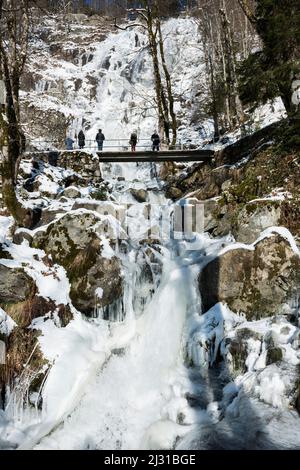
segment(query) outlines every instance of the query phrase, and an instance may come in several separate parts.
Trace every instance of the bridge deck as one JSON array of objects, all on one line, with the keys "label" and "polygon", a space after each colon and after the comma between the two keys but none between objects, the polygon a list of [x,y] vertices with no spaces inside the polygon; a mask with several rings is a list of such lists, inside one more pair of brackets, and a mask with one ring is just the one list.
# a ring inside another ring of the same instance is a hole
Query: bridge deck
[{"label": "bridge deck", "polygon": [[210,150],[179,150],[177,151],[162,151],[158,152],[146,151],[138,151],[134,153],[125,151],[126,152],[97,152],[100,162],[110,163],[141,162],[203,162],[210,161],[213,159],[215,152]]}]

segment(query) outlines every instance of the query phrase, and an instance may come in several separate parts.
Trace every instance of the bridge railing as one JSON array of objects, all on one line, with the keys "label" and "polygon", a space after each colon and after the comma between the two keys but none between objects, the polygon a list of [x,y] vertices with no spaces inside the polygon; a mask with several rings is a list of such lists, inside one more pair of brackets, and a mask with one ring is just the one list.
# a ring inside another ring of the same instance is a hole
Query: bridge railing
[{"label": "bridge railing", "polygon": [[[67,150],[66,144],[61,140],[51,140],[36,139],[32,140],[26,140],[26,152],[35,151],[52,151],[50,150],[60,151]],[[129,139],[108,139],[103,142],[103,151],[127,151],[131,150],[131,144],[129,143]],[[146,151],[152,149],[152,143],[150,139],[139,138],[136,148],[137,151]],[[96,141],[87,139],[85,141],[84,150],[93,151],[98,151],[98,145]],[[181,142],[177,142],[175,147],[176,148],[172,147],[173,150],[181,150],[184,148]],[[78,141],[76,140],[73,145],[73,150],[78,150],[80,149]],[[162,148],[168,149],[168,146],[162,142],[161,147]]]}]

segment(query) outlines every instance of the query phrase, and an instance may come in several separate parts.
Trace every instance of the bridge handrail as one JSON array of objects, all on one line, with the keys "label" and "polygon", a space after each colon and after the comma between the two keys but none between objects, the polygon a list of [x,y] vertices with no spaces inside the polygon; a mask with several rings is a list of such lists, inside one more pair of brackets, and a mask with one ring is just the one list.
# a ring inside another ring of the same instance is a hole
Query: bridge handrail
[{"label": "bridge handrail", "polygon": [[[44,140],[35,139],[31,140],[26,140],[26,151],[37,151],[41,150],[46,151],[60,151],[67,150],[65,146],[62,150],[62,148],[57,148],[62,146],[63,140],[54,139],[52,140]],[[130,149],[129,139],[119,138],[121,139],[108,139],[104,141],[103,146],[104,150],[111,149],[119,149],[123,151]],[[151,149],[152,145],[151,139],[141,138],[138,141],[136,148],[145,150],[147,149]],[[85,144],[83,149],[88,150],[98,150],[98,146],[96,141],[91,139],[85,139]],[[177,142],[175,146],[171,147],[176,150],[185,149],[181,142]],[[73,151],[80,150],[79,145],[77,139],[73,145]],[[164,145],[162,142],[162,146]]]}]

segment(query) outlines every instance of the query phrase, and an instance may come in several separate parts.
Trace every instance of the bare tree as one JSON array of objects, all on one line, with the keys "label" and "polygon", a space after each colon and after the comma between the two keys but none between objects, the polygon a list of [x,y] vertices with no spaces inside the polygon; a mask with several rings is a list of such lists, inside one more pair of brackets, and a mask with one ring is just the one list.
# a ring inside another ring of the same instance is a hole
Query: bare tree
[{"label": "bare tree", "polygon": [[249,0],[238,0],[238,2],[240,6],[244,12],[249,21],[254,25],[255,25],[257,20],[254,13],[254,9],[253,6]]},{"label": "bare tree", "polygon": [[29,5],[28,0],[0,0],[0,79],[3,81],[6,95],[5,100],[2,106],[0,120],[0,150],[2,159],[1,170],[2,176],[3,198],[5,205],[14,218],[19,225],[29,227],[32,225],[33,217],[33,211],[29,209],[24,208],[18,199],[16,193],[16,188],[18,168],[20,159],[25,147],[25,140],[20,121],[20,110],[19,101],[20,79],[23,72],[27,56],[30,20]]},{"label": "bare tree", "polygon": [[230,127],[233,127],[242,123],[244,119],[243,109],[239,97],[236,69],[236,65],[237,57],[236,59],[237,50],[235,47],[234,34],[231,23],[228,16],[225,0],[223,0],[223,4],[219,11],[221,19],[222,37],[222,47],[224,56],[225,70],[224,76],[226,89],[226,95],[228,103],[228,108],[229,112],[228,118]]},{"label": "bare tree", "polygon": [[198,7],[193,13],[199,26],[205,58],[208,81],[208,104],[207,109],[213,118],[216,138],[218,136],[220,128],[231,129],[244,123],[245,118],[243,108],[239,97],[238,88],[237,63],[248,56],[257,37],[254,30],[249,21],[240,8],[236,0],[208,0],[204,2],[199,0]]},{"label": "bare tree", "polygon": [[146,29],[148,37],[150,54],[152,59],[155,87],[156,103],[158,114],[159,131],[162,139],[170,143],[170,130],[172,130],[172,147],[176,146],[177,132],[177,124],[176,115],[174,109],[174,97],[172,89],[172,83],[165,56],[164,41],[161,25],[160,10],[160,2],[156,0],[151,1],[147,0],[142,0],[143,8],[132,8],[127,11],[136,15],[139,21],[124,27],[118,26],[115,20],[115,26],[120,29],[126,29],[139,26]]}]

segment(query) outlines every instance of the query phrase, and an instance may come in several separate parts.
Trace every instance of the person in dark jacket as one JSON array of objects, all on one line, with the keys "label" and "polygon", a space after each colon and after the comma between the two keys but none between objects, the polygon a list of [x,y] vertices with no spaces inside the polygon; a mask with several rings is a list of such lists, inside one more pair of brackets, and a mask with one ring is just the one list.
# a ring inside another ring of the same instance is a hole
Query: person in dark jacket
[{"label": "person in dark jacket", "polygon": [[152,150],[155,151],[159,151],[160,149],[160,138],[157,132],[155,130],[152,136],[151,135],[152,145]]},{"label": "person in dark jacket", "polygon": [[135,47],[137,47],[135,48],[140,47],[140,43],[138,34],[135,34]]},{"label": "person in dark jacket", "polygon": [[80,149],[83,149],[85,146],[85,135],[82,130],[81,130],[78,135],[78,144]]},{"label": "person in dark jacket", "polygon": [[102,131],[102,129],[99,129],[99,130],[96,136],[96,141],[98,145],[98,151],[102,151],[103,149],[103,144],[105,140],[105,137]]},{"label": "person in dark jacket", "polygon": [[137,137],[137,133],[135,132],[134,131],[131,135],[129,143],[131,146],[131,151],[134,152],[136,151],[136,147],[138,139]]}]

